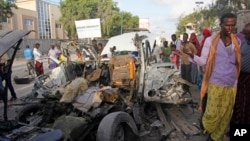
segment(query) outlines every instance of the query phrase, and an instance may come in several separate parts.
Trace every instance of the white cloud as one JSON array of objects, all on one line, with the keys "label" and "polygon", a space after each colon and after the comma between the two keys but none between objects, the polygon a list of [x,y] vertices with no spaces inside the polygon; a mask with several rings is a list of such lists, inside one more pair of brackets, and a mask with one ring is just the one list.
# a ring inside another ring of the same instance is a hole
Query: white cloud
[{"label": "white cloud", "polygon": [[[198,9],[199,7],[203,7],[207,6],[213,2],[215,0],[153,0],[156,4],[161,5],[165,5],[169,7],[170,7],[171,12],[170,12],[172,16],[176,17],[180,17],[182,14],[186,15],[194,11],[194,9]],[[203,4],[197,5],[196,2],[203,2]]]},{"label": "white cloud", "polygon": [[[166,36],[170,36],[172,34],[176,31],[176,26],[181,15],[187,15],[191,13],[196,9],[207,6],[213,2],[213,0],[153,0],[156,5],[161,6],[165,5],[167,9],[168,8],[169,11],[162,16],[159,16],[156,22],[154,17],[152,22],[151,20],[151,31],[160,34],[159,32],[166,32]],[[195,2],[201,2],[199,1],[203,1],[203,4],[197,6]],[[162,29],[159,29],[159,27],[162,27]]]},{"label": "white cloud", "polygon": [[162,32],[165,32],[167,37],[176,32],[176,26],[181,15],[187,15],[194,11],[194,8],[198,8],[195,2],[199,1],[203,1],[205,3],[199,6],[203,6],[202,7],[206,6],[216,0],[116,0],[118,3],[118,8],[119,6],[121,10],[124,10],[130,12],[134,15],[138,15],[141,18],[145,18],[145,17],[149,18],[150,26],[150,30],[151,32],[156,34],[161,35]]}]

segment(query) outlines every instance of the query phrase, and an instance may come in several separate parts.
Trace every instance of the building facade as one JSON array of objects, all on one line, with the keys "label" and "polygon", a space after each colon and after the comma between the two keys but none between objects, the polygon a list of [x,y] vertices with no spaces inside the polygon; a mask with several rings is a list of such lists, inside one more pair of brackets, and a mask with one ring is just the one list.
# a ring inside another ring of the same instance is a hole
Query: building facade
[{"label": "building facade", "polygon": [[2,24],[2,29],[7,30],[33,30],[36,32],[33,32],[26,37],[26,38],[35,39],[63,39],[67,38],[59,19],[61,16],[59,5],[43,0],[17,0],[16,3],[18,9],[12,9],[13,13],[14,13],[13,17],[5,19]]}]

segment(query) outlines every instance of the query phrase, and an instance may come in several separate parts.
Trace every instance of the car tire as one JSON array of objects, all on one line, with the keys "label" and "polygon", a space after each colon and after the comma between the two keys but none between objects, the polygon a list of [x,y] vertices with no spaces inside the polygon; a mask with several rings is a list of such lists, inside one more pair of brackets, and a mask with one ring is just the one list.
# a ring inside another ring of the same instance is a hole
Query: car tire
[{"label": "car tire", "polygon": [[97,132],[97,136],[96,141],[135,141],[139,140],[138,131],[135,123],[133,119],[128,113],[124,112],[113,112],[104,117],[100,123]]},{"label": "car tire", "polygon": [[14,82],[17,84],[28,84],[32,81],[34,80],[31,78],[20,78],[16,76],[14,78]]},{"label": "car tire", "polygon": [[42,110],[42,105],[40,104],[30,104],[26,105],[20,109],[15,118],[17,121],[27,124],[30,124],[27,119],[28,117],[32,116],[40,110]]}]

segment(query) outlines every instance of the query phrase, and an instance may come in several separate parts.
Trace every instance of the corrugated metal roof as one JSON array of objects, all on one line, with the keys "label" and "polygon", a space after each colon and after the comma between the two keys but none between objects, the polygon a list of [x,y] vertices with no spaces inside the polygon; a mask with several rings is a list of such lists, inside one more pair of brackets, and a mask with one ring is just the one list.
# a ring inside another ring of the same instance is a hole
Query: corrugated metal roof
[{"label": "corrugated metal roof", "polygon": [[21,39],[25,36],[29,34],[32,31],[30,30],[13,30],[15,31],[9,30],[0,30],[0,56],[2,56],[4,54],[12,47]]}]

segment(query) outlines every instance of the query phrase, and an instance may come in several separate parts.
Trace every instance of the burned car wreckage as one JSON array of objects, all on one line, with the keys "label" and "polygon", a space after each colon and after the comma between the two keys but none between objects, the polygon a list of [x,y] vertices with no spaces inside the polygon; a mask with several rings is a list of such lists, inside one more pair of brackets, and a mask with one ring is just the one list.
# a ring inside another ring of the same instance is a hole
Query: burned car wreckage
[{"label": "burned car wreckage", "polygon": [[[164,118],[160,117],[163,113],[161,103],[170,104],[184,104],[188,103],[192,100],[191,96],[185,93],[182,88],[182,85],[193,85],[188,82],[180,78],[179,72],[171,68],[172,63],[156,63],[154,56],[152,54],[153,47],[149,42],[146,35],[134,33],[133,44],[137,49],[137,54],[135,55],[128,51],[122,53],[112,50],[112,55],[109,59],[100,57],[95,51],[92,45],[87,44],[74,41],[68,42],[62,42],[61,46],[65,59],[58,67],[54,69],[50,75],[43,75],[36,77],[32,93],[21,100],[27,103],[19,112],[16,118],[21,127],[26,126],[25,131],[28,127],[34,129],[48,129],[38,137],[46,137],[45,134],[52,135],[58,135],[61,140],[112,141],[117,141],[146,140],[154,135],[155,140],[161,140],[162,136],[166,136],[174,129],[168,127]],[[79,63],[70,61],[68,52],[69,48],[78,49],[83,50],[86,54],[84,63]],[[1,135],[10,140],[24,138],[23,133],[18,134],[17,132],[9,131],[8,133]]]}]

